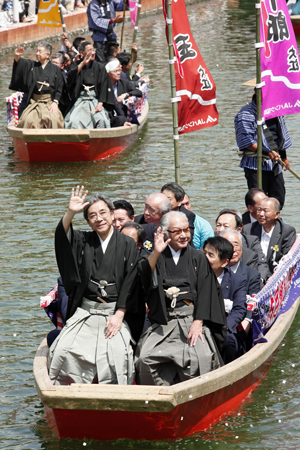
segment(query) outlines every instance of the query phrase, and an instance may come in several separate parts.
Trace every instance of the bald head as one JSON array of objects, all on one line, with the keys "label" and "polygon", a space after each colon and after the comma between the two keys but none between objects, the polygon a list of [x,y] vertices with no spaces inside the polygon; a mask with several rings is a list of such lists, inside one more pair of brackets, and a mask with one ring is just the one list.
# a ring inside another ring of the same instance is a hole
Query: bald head
[{"label": "bald head", "polygon": [[157,226],[159,226],[162,216],[171,210],[171,203],[167,196],[161,193],[152,193],[147,199],[145,203],[144,216],[146,223],[153,223]]}]

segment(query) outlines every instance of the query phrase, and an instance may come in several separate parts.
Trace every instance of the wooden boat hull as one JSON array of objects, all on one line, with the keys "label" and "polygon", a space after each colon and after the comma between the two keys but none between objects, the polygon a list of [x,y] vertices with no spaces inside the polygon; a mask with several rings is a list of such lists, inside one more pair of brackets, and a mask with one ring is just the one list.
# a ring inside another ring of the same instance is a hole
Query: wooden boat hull
[{"label": "wooden boat hull", "polygon": [[148,104],[147,101],[144,108],[140,120],[141,126],[134,125],[131,127],[121,127],[109,129],[81,130],[55,129],[40,130],[34,129],[20,129],[9,124],[8,131],[13,140],[16,156],[23,160],[31,162],[66,162],[95,161],[109,157],[121,152],[129,146],[136,138],[138,132],[146,121],[148,112]]},{"label": "wooden boat hull", "polygon": [[261,379],[266,373],[270,363],[270,359],[287,332],[297,311],[299,303],[299,297],[292,307],[280,316],[267,334],[268,343],[258,344],[246,354],[229,364],[205,375],[170,387],[147,386],[87,385],[53,386],[48,376],[47,365],[48,348],[44,339],[38,350],[34,362],[34,374],[38,393],[45,406],[46,417],[49,425],[55,434],[62,438],[92,439],[101,440],[114,440],[123,438],[139,440],[175,440],[204,430],[219,420],[223,415],[235,410],[259,384]]},{"label": "wooden boat hull", "polygon": [[300,34],[300,15],[293,15],[295,16],[290,16],[292,24],[294,30],[295,36],[299,36]]}]

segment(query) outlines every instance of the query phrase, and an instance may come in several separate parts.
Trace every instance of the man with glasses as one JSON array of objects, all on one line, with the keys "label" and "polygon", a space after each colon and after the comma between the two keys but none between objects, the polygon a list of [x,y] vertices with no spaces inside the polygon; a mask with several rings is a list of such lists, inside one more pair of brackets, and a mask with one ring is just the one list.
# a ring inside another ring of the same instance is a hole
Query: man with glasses
[{"label": "man with glasses", "polygon": [[[133,354],[131,344],[132,338],[138,340],[144,321],[144,309],[143,298],[138,299],[137,278],[138,249],[133,239],[113,229],[114,207],[110,199],[103,195],[96,194],[85,201],[88,192],[78,186],[75,191],[73,188],[68,210],[57,226],[55,237],[55,247],[58,266],[66,292],[69,298],[66,317],[67,321],[65,326],[50,348],[50,366],[49,375],[54,384],[65,385],[76,383],[134,384]],[[86,232],[72,229],[73,216],[81,210],[92,232]]]},{"label": "man with glasses", "polygon": [[180,381],[184,381],[208,372],[220,366],[219,354],[226,335],[226,319],[223,298],[220,287],[205,256],[200,252],[188,245],[191,237],[187,218],[184,213],[172,211],[162,216],[161,225],[156,232],[154,240],[154,250],[147,260],[139,262],[139,272],[146,295],[146,300],[149,310],[148,317],[152,325],[142,337],[138,345],[136,356],[137,383],[151,385],[171,385]]}]

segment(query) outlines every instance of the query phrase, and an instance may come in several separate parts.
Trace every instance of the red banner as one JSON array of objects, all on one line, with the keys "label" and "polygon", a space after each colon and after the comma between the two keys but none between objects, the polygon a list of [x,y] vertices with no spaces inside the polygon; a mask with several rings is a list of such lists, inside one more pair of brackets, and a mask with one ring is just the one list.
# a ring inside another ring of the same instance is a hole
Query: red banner
[{"label": "red banner", "polygon": [[[176,93],[178,100],[178,114],[179,134],[182,134],[204,128],[211,127],[217,124],[219,116],[216,106],[216,88],[212,77],[198,49],[191,32],[188,19],[184,0],[172,1],[173,37],[174,52],[177,60],[174,65],[176,78]],[[163,8],[166,21],[167,23],[167,9],[166,0],[163,0]]]}]

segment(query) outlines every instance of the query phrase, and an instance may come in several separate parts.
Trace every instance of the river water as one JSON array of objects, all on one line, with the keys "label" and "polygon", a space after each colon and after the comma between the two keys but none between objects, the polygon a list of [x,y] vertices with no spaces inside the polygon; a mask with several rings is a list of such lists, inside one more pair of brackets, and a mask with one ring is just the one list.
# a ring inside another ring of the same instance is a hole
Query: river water
[{"label": "river water", "polygon": [[[0,56],[0,90],[1,94],[0,121],[0,194],[1,198],[0,295],[0,449],[95,449],[151,449],[155,448],[175,450],[230,449],[295,449],[300,447],[300,414],[299,359],[300,333],[298,329],[299,313],[278,352],[267,375],[248,401],[235,412],[207,431],[175,443],[155,443],[115,442],[107,443],[60,440],[53,435],[46,422],[43,408],[35,390],[32,367],[35,352],[41,340],[51,328],[50,322],[39,306],[39,298],[56,283],[57,273],[53,245],[53,235],[56,224],[67,206],[71,188],[78,183],[83,184],[91,191],[102,191],[113,199],[124,198],[133,203],[137,213],[142,211],[144,198],[174,178],[169,78],[163,18],[161,14],[142,18],[138,37],[139,57],[151,79],[149,98],[150,110],[148,122],[133,145],[116,158],[94,163],[30,164],[18,160],[14,154],[11,140],[7,134],[5,98],[11,73],[12,55]],[[217,89],[217,104],[221,119],[217,126],[200,132],[186,134],[180,141],[181,161],[181,183],[190,195],[194,210],[213,223],[218,211],[226,206],[244,210],[243,198],[246,192],[246,184],[236,151],[233,121],[235,114],[252,97],[252,89],[241,86],[242,82],[255,77],[255,58],[254,49],[255,33],[254,2],[247,0],[211,0],[188,6],[188,12],[194,37],[216,83]],[[299,182],[288,173],[285,177],[287,190],[286,205],[282,213],[284,220],[300,230],[298,199]],[[297,149],[300,136],[299,118],[295,115],[286,119],[294,144],[289,153],[290,162],[295,171],[300,173]],[[128,22],[124,28],[129,42],[132,32]],[[82,217],[77,217],[75,225],[84,226]],[[33,53],[30,47],[25,54],[31,57]]]}]

